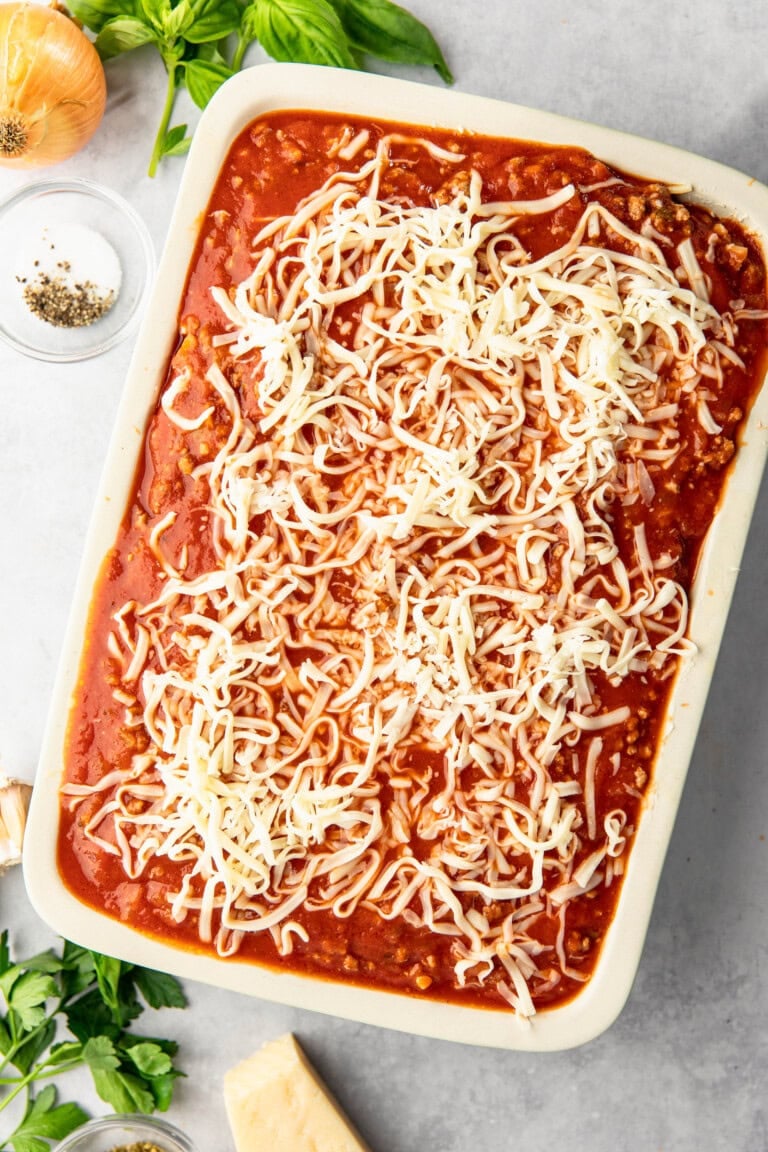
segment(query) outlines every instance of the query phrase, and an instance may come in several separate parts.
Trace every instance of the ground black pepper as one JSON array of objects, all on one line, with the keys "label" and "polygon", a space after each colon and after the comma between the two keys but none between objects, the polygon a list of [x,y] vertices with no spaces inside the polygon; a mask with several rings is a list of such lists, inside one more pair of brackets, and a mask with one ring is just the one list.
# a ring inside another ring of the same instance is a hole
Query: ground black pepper
[{"label": "ground black pepper", "polygon": [[76,223],[44,227],[40,236],[25,247],[23,264],[19,259],[16,278],[24,303],[33,315],[56,328],[81,328],[95,323],[111,309],[117,300],[121,281],[121,271],[117,255],[108,242],[98,232]]},{"label": "ground black pepper", "polygon": [[21,279],[23,298],[29,309],[41,319],[57,327],[76,327],[87,326],[102,317],[113,306],[115,299],[115,290],[103,291],[90,281],[75,282],[63,275],[53,275],[40,271],[32,281]]}]

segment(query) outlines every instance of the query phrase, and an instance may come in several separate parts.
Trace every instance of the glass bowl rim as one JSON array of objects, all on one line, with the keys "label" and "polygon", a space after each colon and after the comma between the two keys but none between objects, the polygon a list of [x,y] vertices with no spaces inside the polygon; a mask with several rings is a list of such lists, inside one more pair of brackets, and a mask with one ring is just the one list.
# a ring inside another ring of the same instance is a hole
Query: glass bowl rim
[{"label": "glass bowl rim", "polygon": [[77,1152],[78,1141],[88,1135],[108,1132],[112,1129],[136,1127],[141,1128],[173,1140],[178,1145],[181,1152],[197,1152],[193,1143],[182,1131],[168,1121],[157,1117],[134,1113],[114,1114],[92,1119],[76,1129],[60,1143],[53,1146],[52,1152]]},{"label": "glass bowl rim", "polygon": [[156,268],[156,253],[148,227],[138,211],[118,192],[89,178],[74,177],[67,179],[32,180],[0,200],[0,220],[6,217],[15,207],[38,196],[55,193],[82,193],[109,204],[129,222],[140,244],[143,267],[143,281],[134,306],[122,324],[107,337],[87,348],[70,351],[58,351],[43,349],[20,340],[0,324],[0,339],[16,351],[30,358],[53,363],[71,363],[83,361],[104,353],[123,341],[138,324],[151,289]]}]

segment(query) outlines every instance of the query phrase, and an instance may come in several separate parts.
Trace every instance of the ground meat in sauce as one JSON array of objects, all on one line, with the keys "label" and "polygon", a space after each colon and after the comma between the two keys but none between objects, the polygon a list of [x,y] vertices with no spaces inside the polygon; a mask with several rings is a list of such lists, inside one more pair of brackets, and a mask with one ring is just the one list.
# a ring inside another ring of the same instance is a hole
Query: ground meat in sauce
[{"label": "ground meat in sauce", "polygon": [[[589,196],[636,231],[646,227],[673,246],[689,238],[711,282],[711,301],[723,312],[738,298],[748,308],[765,308],[765,270],[755,242],[736,222],[715,220],[706,210],[680,202],[664,186],[621,177],[582,150],[429,133],[443,147],[466,150],[468,163],[457,171],[430,157],[409,156],[388,171],[382,190],[394,199],[418,204],[443,203],[468,189],[470,169],[482,174],[485,200],[536,199],[572,183],[589,189],[548,215],[522,220],[517,233],[534,261],[569,237]],[[187,435],[157,414],[150,425],[134,503],[107,566],[92,613],[91,639],[70,731],[67,776],[71,781],[92,781],[146,747],[146,733],[122,727],[122,710],[111,696],[116,681],[106,642],[109,614],[128,599],[145,600],[158,594],[163,582],[145,542],[146,524],[172,509],[177,518],[165,537],[170,555],[188,543],[192,571],[203,570],[211,552],[209,521],[199,469],[214,456],[227,434],[226,411],[218,402],[213,420]],[[213,356],[212,339],[224,326],[210,298],[210,284],[231,287],[251,271],[250,238],[271,215],[292,210],[299,199],[344,165],[329,148],[347,122],[335,119],[293,114],[271,116],[247,129],[236,142],[216,186],[191,268],[180,314],[180,337],[167,378],[187,370],[193,380],[202,377]],[[636,524],[643,523],[653,555],[668,554],[672,576],[685,584],[692,579],[701,543],[717,507],[744,415],[749,409],[765,347],[765,324],[744,323],[738,350],[746,366],[729,372],[709,408],[723,431],[710,437],[690,423],[681,429],[682,447],[671,475],[656,470],[653,505],[612,503],[612,524],[620,548],[628,554]],[[451,939],[412,929],[402,918],[385,921],[363,906],[348,920],[300,908],[293,917],[310,931],[308,944],[297,941],[291,956],[279,958],[268,933],[245,939],[240,955],[260,962],[432,996],[483,1004],[495,1004],[495,978],[457,988]],[[169,911],[168,892],[183,872],[157,857],[139,883],[127,882],[116,858],[96,851],[81,832],[95,804],[85,803],[74,817],[63,810],[59,862],[67,883],[87,901],[147,931],[198,947],[196,915],[176,924]],[[599,819],[620,802],[628,816],[628,835],[637,823],[649,782],[671,680],[646,676],[642,685],[642,704],[636,708],[637,683],[617,687],[604,678],[597,686],[601,706],[619,707],[630,699],[634,711],[624,726],[607,738],[597,769]],[[620,878],[572,903],[563,947],[572,972],[539,999],[541,1004],[561,1002],[576,993],[594,966],[620,890]],[[223,351],[217,354],[233,388],[246,388],[248,374]],[[465,903],[493,924],[504,915],[500,906],[470,896]],[[333,588],[338,603],[337,628],[350,627],[342,577]],[[555,591],[564,544],[550,551],[547,591]],[[553,779],[568,777],[569,758],[559,753],[550,767]],[[382,126],[366,124],[371,140],[364,155],[370,156]],[[553,924],[541,925],[541,945],[553,946]],[[252,393],[242,401],[246,415],[256,419]],[[435,780],[441,771],[438,762],[426,765]],[[198,408],[199,395],[190,392],[190,412]],[[619,251],[627,242],[614,236]],[[427,843],[413,849],[429,853]]]}]

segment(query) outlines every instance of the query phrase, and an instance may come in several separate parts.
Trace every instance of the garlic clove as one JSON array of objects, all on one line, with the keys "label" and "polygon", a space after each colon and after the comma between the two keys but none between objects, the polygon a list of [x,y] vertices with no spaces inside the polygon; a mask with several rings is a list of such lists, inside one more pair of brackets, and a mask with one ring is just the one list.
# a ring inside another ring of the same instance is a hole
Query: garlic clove
[{"label": "garlic clove", "polygon": [[0,774],[0,875],[8,868],[20,862],[29,802],[32,790],[30,785]]}]

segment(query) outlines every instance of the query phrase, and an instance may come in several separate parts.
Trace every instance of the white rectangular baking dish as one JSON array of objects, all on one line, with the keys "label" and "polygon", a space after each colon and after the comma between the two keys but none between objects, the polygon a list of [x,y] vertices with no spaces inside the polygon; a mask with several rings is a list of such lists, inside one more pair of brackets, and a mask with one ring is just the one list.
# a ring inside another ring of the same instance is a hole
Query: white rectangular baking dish
[{"label": "white rectangular baking dish", "polygon": [[202,117],[188,159],[150,305],[135,348],[89,532],[43,746],[29,820],[24,861],[28,892],[37,911],[55,930],[81,944],[188,978],[308,1009],[424,1035],[482,1045],[525,1050],[559,1050],[585,1043],[606,1029],[618,1015],[631,989],[729,606],[768,447],[768,388],[759,396],[750,415],[726,495],[703,552],[693,592],[689,634],[699,650],[678,679],[669,708],[665,736],[627,870],[616,916],[608,932],[593,978],[573,1001],[539,1014],[530,1025],[521,1024],[510,1010],[478,1009],[343,984],[214,957],[155,940],[84,905],[63,885],[57,870],[58,789],[68,715],[78,675],[92,591],[105,553],[113,543],[131,491],[147,417],[155,402],[177,327],[177,312],[196,238],[213,186],[233,139],[258,115],[280,109],[314,109],[584,147],[612,165],[638,175],[692,188],[692,198],[745,223],[768,252],[768,189],[736,171],[673,148],[527,108],[380,77],[299,65],[263,65],[238,74],[222,88]]}]

